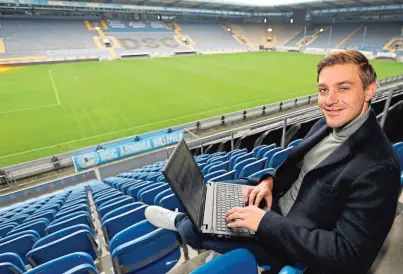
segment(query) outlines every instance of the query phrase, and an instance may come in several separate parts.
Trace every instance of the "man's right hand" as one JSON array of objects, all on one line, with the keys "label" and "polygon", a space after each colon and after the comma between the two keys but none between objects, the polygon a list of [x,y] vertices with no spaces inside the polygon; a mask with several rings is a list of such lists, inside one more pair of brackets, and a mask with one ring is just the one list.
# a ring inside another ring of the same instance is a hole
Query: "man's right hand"
[{"label": "man's right hand", "polygon": [[260,202],[265,198],[268,209],[271,209],[272,203],[272,194],[273,182],[273,178],[268,178],[260,183],[258,186],[245,189],[243,193],[243,197],[245,202],[248,202],[248,205],[252,205],[259,206]]}]

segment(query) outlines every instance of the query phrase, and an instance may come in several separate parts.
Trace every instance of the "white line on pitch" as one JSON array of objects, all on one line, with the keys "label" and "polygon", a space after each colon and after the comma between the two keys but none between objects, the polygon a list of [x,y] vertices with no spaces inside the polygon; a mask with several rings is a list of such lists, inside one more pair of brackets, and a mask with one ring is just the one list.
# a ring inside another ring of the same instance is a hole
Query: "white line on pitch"
[{"label": "white line on pitch", "polygon": [[0,156],[0,159],[6,158],[14,156],[26,154],[32,152],[38,151],[46,149],[53,148],[60,145],[65,145],[76,142],[88,140],[117,133],[149,126],[155,125],[180,119],[191,117],[202,114],[207,113],[214,111],[230,108],[238,106],[245,105],[261,101],[263,98],[260,99],[255,101],[246,102],[234,105],[223,107],[218,108],[205,111],[186,115],[180,116],[173,118],[159,121],[155,122],[132,127],[118,130],[87,137],[69,141],[61,143],[51,145],[39,148],[29,150],[11,154],[2,156]]},{"label": "white line on pitch", "polygon": [[50,105],[46,105],[34,107],[18,109],[11,110],[5,111],[0,112],[0,114],[4,114],[16,112],[32,110],[38,109],[51,107],[58,106],[57,104],[52,104]]},{"label": "white line on pitch", "polygon": [[55,84],[53,77],[52,71],[49,68],[49,74],[53,89],[57,102],[58,105],[61,105],[58,93],[58,90]]}]

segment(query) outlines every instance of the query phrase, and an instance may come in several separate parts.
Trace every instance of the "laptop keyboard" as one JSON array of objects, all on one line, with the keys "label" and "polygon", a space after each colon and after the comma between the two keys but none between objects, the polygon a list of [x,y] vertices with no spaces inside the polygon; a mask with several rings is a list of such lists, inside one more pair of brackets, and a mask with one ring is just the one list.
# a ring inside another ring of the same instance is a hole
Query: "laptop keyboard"
[{"label": "laptop keyboard", "polygon": [[216,203],[217,207],[216,222],[216,230],[222,232],[250,233],[249,229],[245,228],[231,228],[231,229],[227,227],[227,223],[225,219],[225,214],[231,209],[235,207],[244,207],[245,204],[243,200],[242,187],[241,185],[232,184],[223,184],[217,183],[217,190]]}]

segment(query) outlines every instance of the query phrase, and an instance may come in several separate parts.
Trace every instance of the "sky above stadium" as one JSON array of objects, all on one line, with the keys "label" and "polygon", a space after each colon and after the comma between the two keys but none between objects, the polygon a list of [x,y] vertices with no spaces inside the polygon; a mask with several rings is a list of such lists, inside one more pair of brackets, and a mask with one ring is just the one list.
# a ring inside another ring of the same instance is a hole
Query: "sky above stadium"
[{"label": "sky above stadium", "polygon": [[[244,5],[249,6],[273,6],[282,5],[297,4],[301,3],[318,2],[322,2],[319,0],[202,0],[199,2],[208,2],[226,4]],[[324,0],[321,1],[324,2]]]}]

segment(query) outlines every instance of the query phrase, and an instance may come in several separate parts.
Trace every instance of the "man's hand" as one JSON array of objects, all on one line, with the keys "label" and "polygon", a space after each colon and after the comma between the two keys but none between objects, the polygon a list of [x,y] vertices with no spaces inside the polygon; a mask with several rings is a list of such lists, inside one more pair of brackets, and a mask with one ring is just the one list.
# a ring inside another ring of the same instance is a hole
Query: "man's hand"
[{"label": "man's hand", "polygon": [[236,207],[227,212],[225,216],[229,227],[231,228],[244,227],[254,231],[258,231],[257,230],[262,219],[266,212],[259,208],[255,206],[249,206],[244,208]]},{"label": "man's hand", "polygon": [[259,206],[260,202],[265,198],[268,209],[271,209],[272,203],[272,194],[273,182],[273,178],[268,178],[260,183],[258,186],[245,189],[243,194],[243,198],[246,203],[247,201],[249,205],[252,205]]}]

